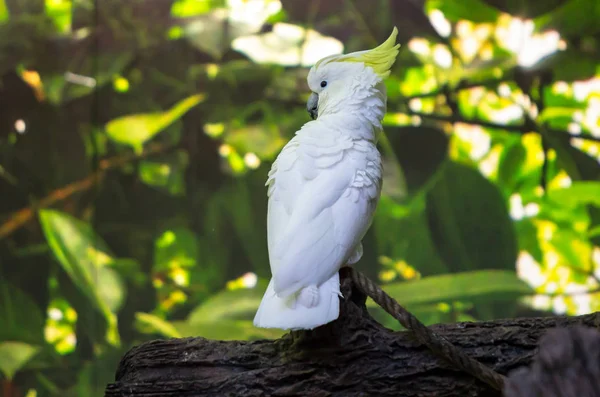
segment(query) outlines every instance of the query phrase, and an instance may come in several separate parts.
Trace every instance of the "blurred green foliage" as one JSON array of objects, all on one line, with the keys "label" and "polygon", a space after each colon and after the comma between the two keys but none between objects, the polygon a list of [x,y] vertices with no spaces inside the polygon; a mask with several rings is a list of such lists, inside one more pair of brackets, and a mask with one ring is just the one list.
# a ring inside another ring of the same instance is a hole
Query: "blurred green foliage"
[{"label": "blurred green foliage", "polygon": [[[576,314],[599,310],[600,302],[600,24],[600,8],[595,0],[512,1],[508,0],[329,0],[325,1],[265,0],[0,0],[0,379],[4,396],[100,396],[113,377],[120,356],[132,346],[154,338],[197,336],[227,340],[279,337],[282,331],[253,328],[252,319],[270,277],[266,241],[266,175],[279,150],[308,119],[304,104],[309,94],[305,79],[309,67],[322,56],[373,47],[398,26],[401,51],[387,84],[389,106],[380,147],[385,163],[384,191],[371,229],[365,238],[363,259],[356,265],[427,323],[479,320],[526,315]],[[370,300],[369,309],[382,324],[398,330],[399,326]]]}]

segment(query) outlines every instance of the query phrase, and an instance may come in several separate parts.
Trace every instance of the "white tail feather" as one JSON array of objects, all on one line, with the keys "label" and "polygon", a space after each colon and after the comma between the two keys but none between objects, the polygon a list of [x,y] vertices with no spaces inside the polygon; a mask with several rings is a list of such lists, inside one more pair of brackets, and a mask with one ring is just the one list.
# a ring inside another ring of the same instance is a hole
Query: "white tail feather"
[{"label": "white tail feather", "polygon": [[[313,286],[308,287],[299,294],[294,294],[286,298],[279,298],[274,291],[272,278],[269,284],[254,318],[254,325],[261,328],[277,328],[287,330],[312,329],[330,322],[338,318],[340,304],[339,297],[341,296],[340,291],[339,273],[337,271],[333,276],[319,287]],[[315,295],[318,290],[318,300]]]}]

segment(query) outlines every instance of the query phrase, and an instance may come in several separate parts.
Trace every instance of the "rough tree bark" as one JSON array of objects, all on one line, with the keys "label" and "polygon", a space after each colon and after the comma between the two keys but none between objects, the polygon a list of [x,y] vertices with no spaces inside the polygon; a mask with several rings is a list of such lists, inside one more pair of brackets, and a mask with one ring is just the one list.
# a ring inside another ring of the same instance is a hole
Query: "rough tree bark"
[{"label": "rough tree bark", "polygon": [[[122,359],[116,374],[116,381],[107,386],[105,397],[124,396],[389,396],[401,397],[446,396],[500,396],[501,394],[466,374],[456,370],[421,345],[407,332],[393,332],[383,327],[369,316],[365,306],[365,296],[353,288],[349,279],[342,277],[342,292],[345,297],[342,303],[340,319],[313,331],[291,332],[279,340],[246,342],[209,340],[202,338],[189,338],[152,341],[133,348]],[[432,326],[434,330],[476,359],[503,374],[530,364],[535,354],[539,339],[551,328],[581,325],[597,328],[600,323],[599,313],[575,317],[523,318],[487,322],[449,324]]]},{"label": "rough tree bark", "polygon": [[513,372],[505,385],[504,393],[505,397],[595,397],[600,396],[600,332],[594,329],[580,326],[576,326],[567,329],[559,328],[549,331],[542,339],[536,356],[530,368],[521,368]]}]

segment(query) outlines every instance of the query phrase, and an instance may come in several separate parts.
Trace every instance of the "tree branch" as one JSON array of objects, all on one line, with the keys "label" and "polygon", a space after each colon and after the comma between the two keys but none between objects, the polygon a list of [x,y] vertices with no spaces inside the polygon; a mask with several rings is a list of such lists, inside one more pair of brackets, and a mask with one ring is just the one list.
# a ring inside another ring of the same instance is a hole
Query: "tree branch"
[{"label": "tree branch", "polygon": [[[505,125],[486,121],[478,119],[469,119],[454,115],[443,115],[435,113],[427,113],[419,112],[408,109],[406,111],[407,114],[417,116],[426,119],[452,123],[461,123],[481,126],[485,128],[498,129],[516,133],[523,134],[530,132],[537,132],[538,127],[529,123],[516,125]],[[572,133],[565,131],[550,129],[545,129],[551,133],[567,135],[572,138],[577,138],[599,142],[600,142],[600,137],[589,135],[584,135]]]},{"label": "tree branch", "polygon": [[435,90],[423,93],[413,95],[403,98],[403,102],[408,102],[413,99],[426,98],[435,97],[440,95],[444,95],[450,92],[455,93],[463,90],[480,87],[485,87],[489,88],[504,82],[509,81],[513,74],[509,74],[500,78],[496,78],[482,81],[474,81],[462,80],[456,85],[452,87],[446,84]]},{"label": "tree branch", "polygon": [[173,146],[167,146],[159,144],[150,145],[140,154],[135,154],[131,152],[121,155],[101,160],[98,167],[97,171],[84,178],[57,189],[53,191],[45,197],[28,207],[24,208],[9,215],[7,219],[0,227],[0,240],[8,236],[33,219],[36,211],[40,209],[49,207],[71,196],[76,193],[84,191],[90,188],[100,181],[106,172],[110,170],[122,167],[132,161],[142,159],[157,154],[166,152],[174,148]]},{"label": "tree branch", "polygon": [[[105,397],[126,396],[132,397],[169,396],[212,396],[221,395],[272,396],[388,396],[403,397],[500,396],[501,392],[495,390],[449,364],[435,355],[409,332],[393,332],[384,328],[370,317],[365,306],[365,296],[354,287],[348,278],[342,278],[342,295],[341,313],[338,320],[314,330],[292,332],[277,340],[243,341],[217,341],[200,338],[189,338],[152,341],[133,348],[123,357],[116,373],[116,381],[106,387]],[[538,341],[549,329],[579,324],[594,327],[600,324],[599,313],[576,317],[520,318],[487,322],[438,325],[429,328],[474,358],[502,374],[529,365],[536,352]]]}]

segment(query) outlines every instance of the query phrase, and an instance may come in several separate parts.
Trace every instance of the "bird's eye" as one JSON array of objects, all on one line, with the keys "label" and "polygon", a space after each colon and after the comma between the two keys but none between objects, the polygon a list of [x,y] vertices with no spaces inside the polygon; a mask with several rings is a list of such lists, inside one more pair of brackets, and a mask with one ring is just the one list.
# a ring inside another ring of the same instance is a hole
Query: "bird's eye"
[{"label": "bird's eye", "polygon": [[327,86],[327,81],[321,81],[320,86],[323,88]]}]

